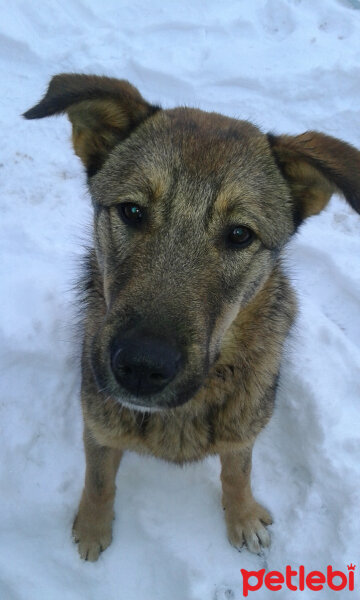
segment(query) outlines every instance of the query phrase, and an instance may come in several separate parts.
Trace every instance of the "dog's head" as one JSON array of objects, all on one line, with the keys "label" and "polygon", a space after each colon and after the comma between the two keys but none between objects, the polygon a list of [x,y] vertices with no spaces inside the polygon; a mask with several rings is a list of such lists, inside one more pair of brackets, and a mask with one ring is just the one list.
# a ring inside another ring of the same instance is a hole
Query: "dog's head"
[{"label": "dog's head", "polygon": [[94,209],[94,244],[105,313],[91,344],[91,363],[98,386],[127,405],[144,409],[174,407],[188,401],[203,383],[210,367],[218,357],[234,319],[259,291],[271,273],[283,247],[305,218],[322,211],[334,190],[339,189],[358,212],[360,207],[360,153],[344,142],[316,132],[308,132],[297,137],[265,135],[250,123],[190,108],[167,110],[148,104],[128,82],[102,77],[79,75],[54,76],[44,100],[24,114],[26,118],[39,118],[66,111],[73,126],[73,146],[86,168]]}]

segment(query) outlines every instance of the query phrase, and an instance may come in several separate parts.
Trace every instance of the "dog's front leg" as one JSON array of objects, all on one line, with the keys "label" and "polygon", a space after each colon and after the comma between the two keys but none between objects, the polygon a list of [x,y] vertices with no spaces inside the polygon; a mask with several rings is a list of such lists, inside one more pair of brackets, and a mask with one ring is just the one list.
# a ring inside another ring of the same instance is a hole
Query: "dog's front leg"
[{"label": "dog's front leg", "polygon": [[114,517],[113,506],[115,494],[115,477],[122,455],[122,451],[98,445],[85,425],[84,440],[86,460],[86,467],[85,484],[76,518],[73,525],[73,537],[78,544],[79,554],[84,560],[96,561],[100,553],[108,547],[112,539],[112,522]]},{"label": "dog's front leg", "polygon": [[250,481],[252,457],[252,446],[220,455],[222,468],[221,472],[222,490],[222,501],[226,520],[228,537],[231,544],[240,549],[245,543],[251,552],[257,553],[261,552],[261,546],[268,546],[270,542],[270,535],[265,526],[272,523],[271,517],[267,510],[256,502],[252,494]]}]

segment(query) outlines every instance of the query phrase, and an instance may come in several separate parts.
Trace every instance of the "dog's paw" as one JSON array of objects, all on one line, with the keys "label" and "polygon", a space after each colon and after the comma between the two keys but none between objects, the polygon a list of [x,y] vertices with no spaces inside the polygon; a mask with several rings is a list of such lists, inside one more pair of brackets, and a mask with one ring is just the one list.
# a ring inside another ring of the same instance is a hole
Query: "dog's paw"
[{"label": "dog's paw", "polygon": [[88,518],[79,511],[79,512],[74,521],[72,531],[73,539],[78,545],[78,550],[81,558],[85,560],[93,562],[97,560],[101,552],[105,550],[110,544],[112,540],[112,518],[104,520],[103,519],[99,522],[92,518]]},{"label": "dog's paw", "polygon": [[266,527],[272,523],[272,519],[268,511],[255,501],[249,505],[233,504],[225,508],[225,518],[227,526],[228,539],[233,546],[239,549],[245,544],[250,552],[260,554],[262,547],[268,547],[271,541],[270,534]]}]

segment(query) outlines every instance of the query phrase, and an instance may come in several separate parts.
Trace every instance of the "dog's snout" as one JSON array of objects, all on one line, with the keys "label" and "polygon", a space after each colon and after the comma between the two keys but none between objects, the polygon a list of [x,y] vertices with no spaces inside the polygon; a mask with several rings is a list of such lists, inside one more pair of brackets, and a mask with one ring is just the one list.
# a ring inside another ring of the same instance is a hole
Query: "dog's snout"
[{"label": "dog's snout", "polygon": [[139,336],[134,337],[119,339],[113,346],[111,353],[111,364],[112,370],[117,381],[122,387],[136,395],[147,395],[159,392],[167,386],[174,378],[179,369],[181,362],[181,355],[179,351],[171,345],[164,341],[156,339]]}]

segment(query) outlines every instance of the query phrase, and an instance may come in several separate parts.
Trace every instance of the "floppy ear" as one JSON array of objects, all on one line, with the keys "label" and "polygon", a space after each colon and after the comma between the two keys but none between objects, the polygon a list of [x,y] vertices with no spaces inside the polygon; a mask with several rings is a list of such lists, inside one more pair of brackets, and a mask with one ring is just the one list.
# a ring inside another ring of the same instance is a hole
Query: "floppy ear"
[{"label": "floppy ear", "polygon": [[72,124],[72,139],[75,152],[81,159],[87,171],[89,177],[97,172],[114,146],[129,135],[133,129],[148,117],[158,111],[159,107],[148,104],[142,97],[136,88],[127,81],[104,77],[74,74],[61,74],[52,78],[45,96],[38,104],[23,114],[26,119],[42,118],[48,116],[66,112]]},{"label": "floppy ear", "polygon": [[318,132],[310,131],[301,135],[295,136],[276,136],[268,133],[268,138],[278,166],[289,186],[295,205],[294,221],[297,226],[307,217],[319,213],[327,204],[332,194],[336,191],[341,191],[349,203],[356,211],[360,213],[360,152],[352,146],[345,142]]}]

